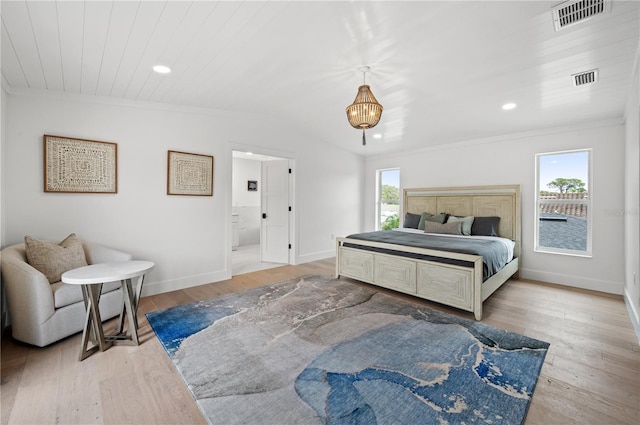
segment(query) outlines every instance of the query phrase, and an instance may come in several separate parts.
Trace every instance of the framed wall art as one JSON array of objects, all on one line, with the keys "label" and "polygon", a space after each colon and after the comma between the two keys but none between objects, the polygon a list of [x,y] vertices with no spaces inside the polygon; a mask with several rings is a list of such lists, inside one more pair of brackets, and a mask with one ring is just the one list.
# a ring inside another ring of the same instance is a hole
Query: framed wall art
[{"label": "framed wall art", "polygon": [[248,191],[257,191],[258,189],[258,182],[254,180],[249,180],[248,183]]},{"label": "framed wall art", "polygon": [[214,157],[209,155],[204,155],[174,151],[168,150],[168,157],[167,188],[167,195],[213,196],[213,175]]},{"label": "framed wall art", "polygon": [[49,135],[44,135],[44,192],[74,193],[117,193],[117,143],[104,142]]}]

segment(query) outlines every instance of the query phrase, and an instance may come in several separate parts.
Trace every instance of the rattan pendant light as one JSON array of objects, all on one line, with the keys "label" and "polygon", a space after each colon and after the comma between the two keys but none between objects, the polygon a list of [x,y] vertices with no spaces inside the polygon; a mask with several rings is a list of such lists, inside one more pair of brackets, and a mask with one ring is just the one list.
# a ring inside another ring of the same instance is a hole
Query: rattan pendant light
[{"label": "rattan pendant light", "polygon": [[358,92],[353,103],[346,108],[346,112],[348,120],[352,127],[363,130],[362,141],[363,146],[366,145],[366,141],[365,130],[375,127],[380,120],[383,109],[383,105],[379,104],[370,89],[369,85],[366,85],[366,74],[371,68],[367,66],[359,68],[363,73],[363,84],[358,88]]}]

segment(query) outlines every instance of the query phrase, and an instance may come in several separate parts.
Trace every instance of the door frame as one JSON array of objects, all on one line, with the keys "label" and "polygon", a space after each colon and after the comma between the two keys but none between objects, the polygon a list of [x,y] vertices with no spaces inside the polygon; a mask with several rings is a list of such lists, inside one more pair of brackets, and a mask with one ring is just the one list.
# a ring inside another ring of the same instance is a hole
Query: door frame
[{"label": "door frame", "polygon": [[232,233],[231,229],[232,215],[233,155],[233,151],[242,151],[285,159],[289,161],[289,166],[292,171],[289,175],[289,199],[292,210],[289,214],[289,242],[291,246],[288,257],[289,261],[288,264],[293,265],[297,264],[295,252],[297,248],[296,240],[297,232],[296,184],[296,171],[297,153],[290,152],[258,146],[232,142],[228,142],[226,156],[228,167],[223,171],[227,177],[226,193],[225,200],[226,208],[225,221],[229,225],[225,227],[226,263],[226,274],[230,279],[232,275]]}]

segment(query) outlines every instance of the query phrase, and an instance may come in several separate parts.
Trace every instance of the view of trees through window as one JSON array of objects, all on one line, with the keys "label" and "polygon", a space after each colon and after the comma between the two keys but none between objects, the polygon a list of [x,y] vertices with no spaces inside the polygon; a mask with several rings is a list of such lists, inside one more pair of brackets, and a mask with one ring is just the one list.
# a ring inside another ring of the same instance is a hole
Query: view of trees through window
[{"label": "view of trees through window", "polygon": [[399,227],[400,184],[399,179],[399,169],[378,170],[378,191],[377,195],[378,203],[378,229],[387,230]]},{"label": "view of trees through window", "polygon": [[590,237],[590,195],[589,190],[590,150],[575,151],[540,154],[536,155],[538,182],[537,180],[536,250],[548,252],[571,253],[583,255],[590,255],[591,248]]}]

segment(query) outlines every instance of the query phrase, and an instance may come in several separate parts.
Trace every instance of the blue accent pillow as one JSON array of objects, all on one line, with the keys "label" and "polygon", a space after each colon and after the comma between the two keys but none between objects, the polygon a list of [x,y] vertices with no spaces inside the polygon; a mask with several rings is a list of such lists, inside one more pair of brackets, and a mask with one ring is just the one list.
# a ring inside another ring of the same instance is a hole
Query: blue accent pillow
[{"label": "blue accent pillow", "polygon": [[489,217],[475,217],[471,229],[471,235],[494,236],[498,236],[498,232],[500,217],[494,216]]},{"label": "blue accent pillow", "polygon": [[462,234],[468,236],[472,235],[471,234],[471,230],[474,219],[474,216],[459,217],[457,216],[449,216],[447,223],[452,222],[462,222]]},{"label": "blue accent pillow", "polygon": [[421,215],[411,213],[407,212],[404,219],[403,223],[403,227],[406,228],[411,228],[416,229],[418,228],[421,217]]}]

